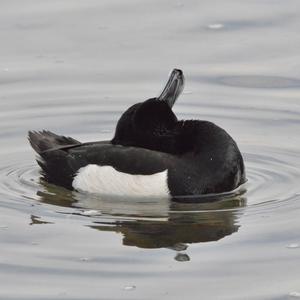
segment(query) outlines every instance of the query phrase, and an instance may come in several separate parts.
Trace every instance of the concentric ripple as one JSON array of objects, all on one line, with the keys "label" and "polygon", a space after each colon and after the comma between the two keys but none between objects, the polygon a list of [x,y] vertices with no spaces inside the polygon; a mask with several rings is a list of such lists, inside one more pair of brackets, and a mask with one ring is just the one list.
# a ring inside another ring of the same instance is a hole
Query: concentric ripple
[{"label": "concentric ripple", "polygon": [[39,184],[39,170],[36,165],[32,162],[26,162],[28,163],[20,162],[16,162],[12,164],[1,167],[0,172],[0,194],[9,198],[13,200],[16,199],[27,199],[36,200],[36,194],[40,187]]},{"label": "concentric ripple", "polygon": [[[248,146],[243,154],[245,159],[247,174],[247,183],[240,189],[234,192],[220,195],[202,196],[197,197],[197,201],[190,201],[194,204],[178,205],[171,205],[167,200],[154,198],[148,199],[130,199],[102,198],[92,195],[82,195],[76,192],[71,192],[59,187],[54,186],[43,182],[40,177],[40,170],[36,163],[32,161],[15,162],[12,164],[2,166],[0,170],[0,193],[11,201],[40,201],[57,206],[65,206],[74,207],[75,211],[78,209],[91,210],[97,210],[102,214],[116,216],[162,217],[179,210],[181,213],[196,212],[214,211],[230,209],[238,209],[246,203],[241,204],[241,198],[246,199],[247,207],[260,206],[262,210],[274,205],[280,208],[283,203],[287,201],[292,201],[293,197],[300,193],[300,188],[298,184],[298,178],[300,178],[300,168],[294,163],[300,159],[300,155],[296,152],[268,147]],[[211,202],[211,198],[219,199],[219,202]]]},{"label": "concentric ripple", "polygon": [[266,207],[276,205],[278,208],[286,202],[291,201],[298,195],[299,195],[300,189],[298,182],[300,177],[300,169],[297,163],[299,161],[300,157],[299,153],[283,149],[270,148],[266,147],[252,147],[252,152],[244,153],[246,163],[248,184],[248,190],[247,195],[248,201],[248,205],[253,206],[259,205],[262,209],[268,209]]}]

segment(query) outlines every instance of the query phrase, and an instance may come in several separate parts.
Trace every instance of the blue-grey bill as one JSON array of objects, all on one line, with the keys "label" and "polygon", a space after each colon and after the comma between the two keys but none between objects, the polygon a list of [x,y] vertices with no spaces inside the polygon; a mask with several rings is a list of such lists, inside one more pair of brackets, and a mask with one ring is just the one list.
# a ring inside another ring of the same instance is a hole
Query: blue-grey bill
[{"label": "blue-grey bill", "polygon": [[182,71],[178,69],[173,69],[173,70],[170,74],[168,81],[162,92],[157,99],[161,101],[163,101],[167,102],[170,107],[172,108],[176,100],[183,90],[184,88],[184,76]]}]

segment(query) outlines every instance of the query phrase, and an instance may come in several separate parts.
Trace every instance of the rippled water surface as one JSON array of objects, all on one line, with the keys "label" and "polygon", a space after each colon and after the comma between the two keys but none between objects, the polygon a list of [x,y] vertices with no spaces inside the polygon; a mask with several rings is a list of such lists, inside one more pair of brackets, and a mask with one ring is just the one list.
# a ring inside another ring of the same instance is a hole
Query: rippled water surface
[{"label": "rippled water surface", "polygon": [[[300,297],[300,63],[300,4],[297,0],[277,1],[92,1],[8,1],[1,1],[0,20],[0,241],[0,299],[92,299],[295,299]],[[29,146],[26,137],[27,131],[46,129],[84,141],[112,138],[116,121],[127,107],[137,102],[157,95],[165,82],[168,71],[175,67],[183,69],[186,75],[186,88],[174,109],[179,118],[211,120],[224,128],[235,138],[245,158],[248,182],[242,189],[233,194],[223,196],[219,201],[206,203],[183,203],[154,198],[112,199],[84,195],[47,184],[41,180],[33,151]]]}]

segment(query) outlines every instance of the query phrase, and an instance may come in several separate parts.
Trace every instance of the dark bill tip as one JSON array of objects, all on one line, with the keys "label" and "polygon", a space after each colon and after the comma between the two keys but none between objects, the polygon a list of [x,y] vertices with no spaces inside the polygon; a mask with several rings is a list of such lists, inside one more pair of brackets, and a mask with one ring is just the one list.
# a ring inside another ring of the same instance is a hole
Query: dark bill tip
[{"label": "dark bill tip", "polygon": [[167,102],[170,107],[172,108],[176,100],[183,90],[184,88],[184,77],[183,72],[179,69],[172,69],[174,70],[170,73],[169,78],[161,94],[157,98],[158,100]]}]

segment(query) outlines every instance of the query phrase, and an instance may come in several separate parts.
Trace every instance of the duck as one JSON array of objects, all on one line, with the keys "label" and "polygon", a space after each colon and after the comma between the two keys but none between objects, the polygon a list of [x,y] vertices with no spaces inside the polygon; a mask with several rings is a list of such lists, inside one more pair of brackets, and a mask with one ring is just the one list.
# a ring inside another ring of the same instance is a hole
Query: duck
[{"label": "duck", "polygon": [[235,190],[246,181],[245,169],[242,155],[235,141],[225,130],[210,121],[202,120],[179,120],[172,109],[176,101],[184,88],[185,79],[182,70],[174,69],[170,74],[166,84],[159,96],[134,104],[123,113],[117,123],[113,138],[109,141],[87,142],[83,143],[73,138],[56,134],[48,130],[36,131],[29,131],[28,140],[37,154],[37,162],[41,168],[41,173],[45,181],[77,192],[107,195],[127,196],[172,197],[202,195],[223,193]]}]

